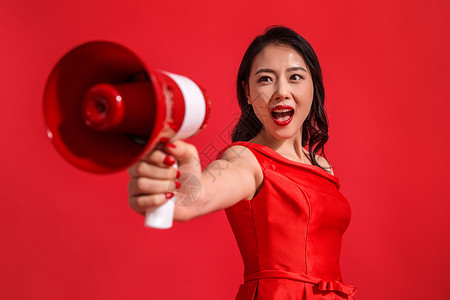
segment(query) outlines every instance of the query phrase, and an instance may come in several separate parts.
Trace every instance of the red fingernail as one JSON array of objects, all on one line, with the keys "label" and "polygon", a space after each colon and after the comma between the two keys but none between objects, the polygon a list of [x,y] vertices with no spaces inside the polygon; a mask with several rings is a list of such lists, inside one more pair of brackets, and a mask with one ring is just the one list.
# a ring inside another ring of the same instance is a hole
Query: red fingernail
[{"label": "red fingernail", "polygon": [[165,165],[172,166],[176,162],[174,158],[170,156],[166,156],[163,162]]},{"label": "red fingernail", "polygon": [[176,180],[175,182],[175,186],[177,189],[181,187],[181,183],[180,182]]},{"label": "red fingernail", "polygon": [[169,143],[164,144],[168,147],[170,147],[174,149],[176,148],[176,145],[173,144],[168,142]]},{"label": "red fingernail", "polygon": [[172,192],[167,193],[165,195],[167,200],[168,199],[169,199],[173,197],[174,195],[174,193]]},{"label": "red fingernail", "polygon": [[169,142],[170,139],[166,137],[164,137],[160,139],[160,143],[164,143],[164,144],[168,142]]},{"label": "red fingernail", "polygon": [[176,177],[176,179],[180,178],[181,174],[179,170],[177,170]]}]

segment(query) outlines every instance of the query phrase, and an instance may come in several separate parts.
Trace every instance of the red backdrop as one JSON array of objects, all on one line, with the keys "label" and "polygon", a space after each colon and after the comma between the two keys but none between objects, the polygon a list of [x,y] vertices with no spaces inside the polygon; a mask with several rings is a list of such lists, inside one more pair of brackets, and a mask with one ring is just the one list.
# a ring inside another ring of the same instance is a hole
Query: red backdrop
[{"label": "red backdrop", "polygon": [[450,4],[445,0],[411,1],[294,1],[276,4],[272,1],[165,1],[157,2],[132,0],[24,1],[0,1],[0,63],[1,101],[0,120],[3,130],[1,141],[0,216],[0,297],[4,299],[233,299],[242,278],[243,269],[237,247],[223,211],[163,231],[144,229],[142,218],[127,207],[127,172],[102,176],[89,174],[73,168],[56,153],[45,134],[42,112],[42,94],[47,76],[58,59],[68,50],[81,43],[97,39],[117,41],[147,54],[154,67],[190,76],[207,87],[213,103],[212,117],[208,128],[190,141],[196,144],[206,160],[227,143],[226,133],[237,112],[234,93],[234,79],[240,59],[251,40],[270,24],[283,24],[294,28],[311,42],[320,59],[324,72],[331,137],[328,147],[328,156],[342,185],[342,190],[353,206],[353,220],[343,243],[342,266],[345,281],[359,287],[359,299],[449,299],[450,238],[448,173],[450,148],[449,135]]}]

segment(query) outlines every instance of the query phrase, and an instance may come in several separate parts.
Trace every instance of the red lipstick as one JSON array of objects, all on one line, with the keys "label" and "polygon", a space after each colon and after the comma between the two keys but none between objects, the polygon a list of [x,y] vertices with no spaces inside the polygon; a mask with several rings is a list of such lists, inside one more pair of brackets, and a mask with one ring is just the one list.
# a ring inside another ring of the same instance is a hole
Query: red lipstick
[{"label": "red lipstick", "polygon": [[289,124],[292,121],[294,113],[294,109],[292,107],[285,105],[277,105],[271,109],[271,113],[273,121],[278,125],[281,126],[285,126]]}]

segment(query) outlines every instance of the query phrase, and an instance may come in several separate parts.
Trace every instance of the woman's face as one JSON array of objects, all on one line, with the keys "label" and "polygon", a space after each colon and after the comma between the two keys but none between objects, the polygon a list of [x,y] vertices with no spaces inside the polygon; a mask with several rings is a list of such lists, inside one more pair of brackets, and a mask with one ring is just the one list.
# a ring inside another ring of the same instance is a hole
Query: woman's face
[{"label": "woman's face", "polygon": [[295,49],[288,45],[268,45],[256,56],[253,62],[246,91],[248,103],[252,105],[256,115],[263,125],[262,135],[268,134],[277,139],[287,139],[297,135],[301,130],[304,121],[309,113],[313,99],[314,89],[312,78],[309,70],[303,58]]}]

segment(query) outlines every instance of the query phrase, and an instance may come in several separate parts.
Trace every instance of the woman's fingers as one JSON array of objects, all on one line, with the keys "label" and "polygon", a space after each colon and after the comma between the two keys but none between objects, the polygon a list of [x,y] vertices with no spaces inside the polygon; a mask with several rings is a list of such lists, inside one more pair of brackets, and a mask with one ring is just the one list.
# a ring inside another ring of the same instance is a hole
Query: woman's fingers
[{"label": "woman's fingers", "polygon": [[164,194],[161,194],[145,195],[130,197],[129,200],[129,204],[132,209],[139,213],[145,213],[147,210],[156,206],[159,206],[163,204],[169,200],[173,195],[173,193],[168,193]]},{"label": "woman's fingers", "polygon": [[[193,203],[192,194],[182,190],[186,189],[185,183],[187,178],[200,178],[201,174],[201,167],[199,161],[197,149],[193,145],[180,141],[165,144],[162,149],[155,150],[149,153],[128,169],[130,177],[128,188],[129,204],[132,209],[143,215],[147,210],[161,206],[170,198],[174,196],[176,190],[180,195],[184,195],[182,202],[186,202]],[[180,173],[174,166],[177,158],[180,170],[188,176],[180,177]],[[179,177],[182,182],[177,181]],[[183,200],[187,197],[189,201]]]},{"label": "woman's fingers", "polygon": [[144,177],[139,177],[132,180],[130,180],[128,190],[129,188],[129,194],[131,197],[136,196],[150,194],[164,194],[169,192],[173,192],[179,184],[176,180],[163,180]]},{"label": "woman's fingers", "polygon": [[128,171],[129,175],[133,178],[144,177],[163,180],[167,180],[174,179],[179,177],[179,172],[176,168],[172,167],[165,166],[165,167],[156,166],[145,161],[141,160],[131,167],[130,167]]},{"label": "woman's fingers", "polygon": [[141,163],[145,163],[163,168],[166,168],[171,166],[175,164],[176,161],[174,157],[165,153],[160,150],[155,150],[151,152],[146,156],[140,159],[140,161],[133,165],[129,170],[129,171],[140,164]]},{"label": "woman's fingers", "polygon": [[186,164],[193,163],[198,164],[199,162],[198,153],[197,148],[193,145],[185,142],[181,140],[177,140],[172,143],[167,143],[164,148],[165,152],[171,155],[177,159],[180,165],[182,164]]}]

